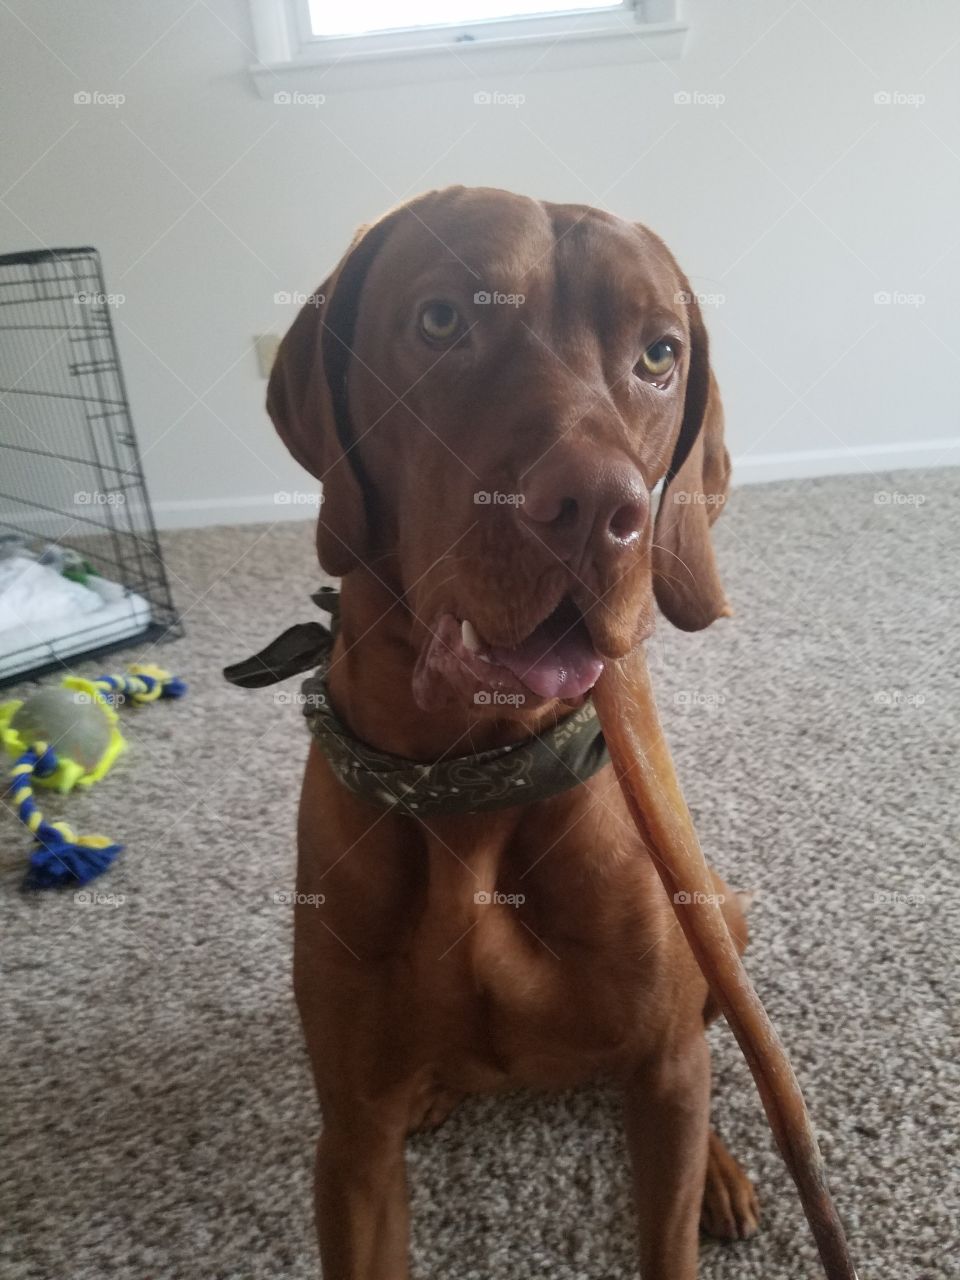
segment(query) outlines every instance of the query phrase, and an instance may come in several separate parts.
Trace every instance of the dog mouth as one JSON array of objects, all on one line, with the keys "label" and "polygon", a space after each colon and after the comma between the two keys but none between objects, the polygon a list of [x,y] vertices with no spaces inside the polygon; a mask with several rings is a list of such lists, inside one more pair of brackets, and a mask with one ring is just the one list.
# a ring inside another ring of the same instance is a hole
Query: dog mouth
[{"label": "dog mouth", "polygon": [[566,595],[560,603],[527,637],[514,647],[490,646],[484,644],[473,625],[467,620],[461,620],[461,644],[481,662],[507,671],[539,698],[568,700],[583,696],[593,687],[603,670],[604,659],[597,653],[582,613],[570,597]]},{"label": "dog mouth", "polygon": [[447,686],[465,695],[472,694],[477,705],[506,704],[522,707],[548,700],[575,701],[584,697],[598,681],[605,663],[593,642],[584,615],[569,594],[523,639],[513,646],[487,642],[470,620],[445,612],[437,621],[431,639],[421,653],[413,682],[418,702],[426,710],[439,704],[433,677],[440,676]]}]

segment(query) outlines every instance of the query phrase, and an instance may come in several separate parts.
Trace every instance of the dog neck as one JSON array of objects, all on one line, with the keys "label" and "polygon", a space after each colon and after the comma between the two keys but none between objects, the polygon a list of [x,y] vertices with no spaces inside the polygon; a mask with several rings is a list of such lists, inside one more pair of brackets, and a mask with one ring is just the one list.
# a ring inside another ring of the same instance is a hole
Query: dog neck
[{"label": "dog neck", "polygon": [[572,710],[558,701],[513,719],[480,716],[475,709],[454,704],[426,714],[417,704],[413,694],[413,675],[418,653],[413,634],[415,622],[398,589],[394,590],[381,564],[377,574],[362,566],[344,577],[341,586],[339,631],[327,678],[332,705],[338,716],[355,736],[379,751],[426,762],[483,751],[521,741],[553,727]]}]

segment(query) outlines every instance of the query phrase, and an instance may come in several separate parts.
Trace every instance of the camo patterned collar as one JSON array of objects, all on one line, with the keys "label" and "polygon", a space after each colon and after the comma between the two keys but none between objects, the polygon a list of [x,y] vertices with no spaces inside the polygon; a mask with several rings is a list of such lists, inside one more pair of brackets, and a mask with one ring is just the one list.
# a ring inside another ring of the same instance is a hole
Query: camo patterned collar
[{"label": "camo patterned collar", "polygon": [[541,800],[581,785],[610,761],[592,702],[588,702],[549,731],[515,744],[431,763],[421,763],[380,751],[354,736],[334,712],[327,691],[326,679],[339,617],[339,595],[334,588],[322,588],[312,599],[332,616],[329,630],[315,622],[290,629],[255,657],[225,670],[226,679],[245,687],[260,687],[315,665],[316,671],[302,684],[303,711],[311,734],[317,739],[339,781],[349,791],[379,806],[397,809],[411,817],[492,811]]}]

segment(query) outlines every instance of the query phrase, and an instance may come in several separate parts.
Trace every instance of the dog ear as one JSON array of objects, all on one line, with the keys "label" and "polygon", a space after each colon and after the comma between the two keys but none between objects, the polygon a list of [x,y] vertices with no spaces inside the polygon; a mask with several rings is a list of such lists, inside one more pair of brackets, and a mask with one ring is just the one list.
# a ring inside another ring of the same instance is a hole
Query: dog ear
[{"label": "dog ear", "polygon": [[684,279],[684,295],[690,323],[690,353],[682,423],[673,457],[665,478],[654,529],[653,558],[654,591],[661,610],[675,626],[690,631],[706,628],[718,617],[732,614],[720,580],[709,528],[723,509],[729,487],[730,463],[724,440],[724,421],[719,392],[709,364],[708,340],[695,296]]},{"label": "dog ear", "polygon": [[358,232],[344,258],[303,307],[281,342],[268,384],[267,411],[293,458],[324,484],[318,524],[317,543],[320,564],[329,574],[341,577],[371,553],[371,492],[357,449],[348,407],[347,380],[360,294],[369,267],[402,211],[402,207]]}]

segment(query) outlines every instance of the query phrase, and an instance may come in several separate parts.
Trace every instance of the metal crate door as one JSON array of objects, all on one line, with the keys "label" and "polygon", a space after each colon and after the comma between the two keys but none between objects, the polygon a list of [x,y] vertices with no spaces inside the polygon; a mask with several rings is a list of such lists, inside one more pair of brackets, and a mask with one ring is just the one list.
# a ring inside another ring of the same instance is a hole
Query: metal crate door
[{"label": "metal crate door", "polygon": [[[55,644],[34,637],[22,654],[32,662],[18,674],[63,666],[64,659],[129,644],[139,634],[138,644],[181,634],[160,551],[116,347],[107,292],[97,250],[85,247],[34,251],[0,256],[0,534],[21,535],[35,548],[51,543],[79,550],[103,576],[125,587],[130,603],[128,628],[145,621],[140,630],[106,642],[94,623],[79,619],[72,644]],[[12,678],[0,672],[0,684]],[[149,602],[146,610],[133,601]]]}]

